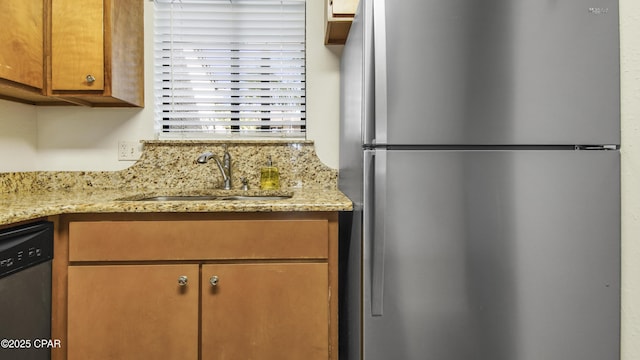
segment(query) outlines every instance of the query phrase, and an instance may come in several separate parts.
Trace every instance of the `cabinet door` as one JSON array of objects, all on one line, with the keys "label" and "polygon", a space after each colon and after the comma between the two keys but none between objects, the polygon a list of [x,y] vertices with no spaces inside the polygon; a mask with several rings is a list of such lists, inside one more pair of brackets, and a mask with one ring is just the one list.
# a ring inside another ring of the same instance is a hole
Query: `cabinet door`
[{"label": "cabinet door", "polygon": [[[328,266],[323,263],[271,263],[267,264],[228,264],[202,265],[202,359],[289,359],[326,360],[329,356],[329,319]],[[217,276],[217,285],[213,286],[210,282],[212,276]]]},{"label": "cabinet door", "polygon": [[[68,332],[67,336],[68,360],[112,359],[123,360],[132,359],[194,360],[198,358],[198,282],[199,273],[198,265],[105,265],[101,266],[70,266],[68,272]],[[178,282],[179,276],[186,276],[188,280],[186,285],[181,286]]]},{"label": "cabinet door", "polygon": [[43,60],[43,39],[44,35],[43,28],[43,0],[7,0],[2,2],[2,11],[0,11],[0,78],[9,80],[40,89],[43,88],[44,73]]},{"label": "cabinet door", "polygon": [[[104,90],[104,13],[103,0],[52,0],[51,48],[52,83],[50,87],[54,90]],[[89,76],[94,78],[94,81],[87,80]]]}]

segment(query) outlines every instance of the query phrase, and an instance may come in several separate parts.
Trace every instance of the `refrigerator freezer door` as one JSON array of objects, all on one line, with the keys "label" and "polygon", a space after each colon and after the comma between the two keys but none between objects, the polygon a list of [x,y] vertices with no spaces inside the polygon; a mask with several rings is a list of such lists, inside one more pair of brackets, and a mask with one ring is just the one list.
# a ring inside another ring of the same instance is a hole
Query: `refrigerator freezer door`
[{"label": "refrigerator freezer door", "polygon": [[[373,189],[383,176],[387,194],[364,202],[373,202],[376,210],[368,216],[372,227],[384,230],[367,235],[363,243],[363,339],[364,359],[445,360],[598,360],[619,358],[620,246],[620,216],[619,153],[615,151],[566,151],[544,150],[488,151],[426,151],[376,150],[374,166],[386,165],[386,175],[375,175]],[[384,216],[379,216],[378,206],[384,206]]]},{"label": "refrigerator freezer door", "polygon": [[[620,92],[618,9],[617,0],[598,0],[589,3],[582,0],[539,1],[488,0],[484,1],[456,0],[406,0],[385,2],[385,24],[376,23],[370,32],[378,34],[380,25],[385,25],[386,44],[376,38],[375,50],[385,49],[386,57],[376,54],[376,86],[386,82],[386,93],[376,93],[376,112],[376,144],[416,145],[583,144],[619,144]],[[367,0],[376,6],[378,0]],[[374,15],[381,12],[375,7]]]},{"label": "refrigerator freezer door", "polygon": [[362,185],[363,147],[365,137],[371,139],[371,129],[364,127],[368,122],[361,119],[373,118],[373,90],[369,83],[373,80],[373,75],[365,75],[365,70],[371,71],[373,42],[369,34],[365,34],[364,29],[365,17],[370,24],[371,12],[370,8],[363,8],[364,2],[359,2],[358,12],[353,22],[341,59],[341,75],[340,140],[340,168],[339,187],[358,207],[362,202]]},{"label": "refrigerator freezer door", "polygon": [[344,156],[353,157],[355,152],[361,152],[363,144],[370,144],[374,136],[374,114],[373,35],[372,31],[364,31],[371,27],[373,15],[371,6],[364,1],[360,1],[356,15],[350,29],[349,36],[341,57],[341,124],[340,133],[341,157],[340,162],[342,166]]}]

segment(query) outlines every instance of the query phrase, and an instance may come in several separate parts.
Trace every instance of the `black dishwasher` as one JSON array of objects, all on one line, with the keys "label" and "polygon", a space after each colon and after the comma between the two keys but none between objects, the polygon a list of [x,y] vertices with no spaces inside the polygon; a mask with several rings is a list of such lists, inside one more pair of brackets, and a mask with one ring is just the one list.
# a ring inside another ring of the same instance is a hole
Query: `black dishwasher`
[{"label": "black dishwasher", "polygon": [[29,360],[50,359],[50,349],[54,343],[51,338],[51,270],[53,254],[53,223],[43,221],[0,230],[0,359]]}]

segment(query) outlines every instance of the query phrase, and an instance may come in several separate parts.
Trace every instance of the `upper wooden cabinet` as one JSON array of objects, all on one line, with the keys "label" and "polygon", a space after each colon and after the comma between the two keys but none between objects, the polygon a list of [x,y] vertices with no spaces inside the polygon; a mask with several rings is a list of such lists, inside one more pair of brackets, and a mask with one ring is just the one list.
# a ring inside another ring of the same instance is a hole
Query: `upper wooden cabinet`
[{"label": "upper wooden cabinet", "polygon": [[48,94],[73,102],[95,106],[144,106],[144,55],[143,0],[51,0],[51,80],[48,87]]},{"label": "upper wooden cabinet", "polygon": [[51,50],[52,58],[52,72],[51,87],[53,91],[62,90],[76,91],[81,90],[96,90],[103,91],[105,87],[105,66],[104,47],[105,43],[104,20],[105,10],[103,0],[82,0],[82,2],[65,0],[52,0],[52,24],[51,28],[52,46]]},{"label": "upper wooden cabinet", "polygon": [[0,3],[0,98],[30,103],[44,103],[60,101],[45,96],[45,46],[46,2],[42,0],[5,0]]},{"label": "upper wooden cabinet", "polygon": [[0,3],[0,98],[37,105],[64,104],[78,104],[92,106],[117,106],[140,107],[144,105],[144,55],[143,0],[7,0]]},{"label": "upper wooden cabinet", "polygon": [[352,21],[358,5],[358,0],[325,0],[325,45],[344,44],[347,38]]},{"label": "upper wooden cabinet", "polygon": [[0,76],[5,79],[17,82],[38,89],[42,89],[44,80],[43,48],[44,44],[43,29],[43,19],[44,9],[42,1],[9,0],[2,4],[5,8],[0,13],[0,23],[4,29],[0,34]]}]

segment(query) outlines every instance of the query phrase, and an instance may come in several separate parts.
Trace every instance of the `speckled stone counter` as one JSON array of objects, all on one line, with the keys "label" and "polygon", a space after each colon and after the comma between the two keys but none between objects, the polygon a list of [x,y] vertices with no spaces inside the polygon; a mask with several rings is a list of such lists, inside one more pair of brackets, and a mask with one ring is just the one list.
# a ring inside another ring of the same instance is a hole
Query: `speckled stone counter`
[{"label": "speckled stone counter", "polygon": [[[351,211],[352,202],[337,189],[337,171],[326,166],[317,158],[312,141],[145,141],[142,157],[134,165],[121,171],[105,172],[44,172],[0,173],[0,226],[52,215],[74,213],[162,212],[261,212],[284,211]],[[142,198],[160,195],[186,195],[212,194],[221,196],[234,195],[259,195],[270,194],[291,196],[287,199],[271,200],[138,201]],[[222,177],[215,163],[199,164],[194,161],[203,152],[210,151],[222,158],[225,145],[232,158],[232,190],[220,190]],[[280,171],[281,190],[266,192],[259,190],[260,169],[266,162],[269,155]],[[241,191],[241,180],[244,176],[249,182],[249,191]]]}]

